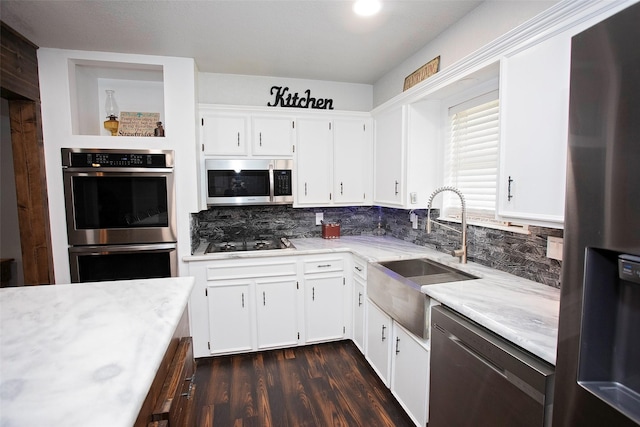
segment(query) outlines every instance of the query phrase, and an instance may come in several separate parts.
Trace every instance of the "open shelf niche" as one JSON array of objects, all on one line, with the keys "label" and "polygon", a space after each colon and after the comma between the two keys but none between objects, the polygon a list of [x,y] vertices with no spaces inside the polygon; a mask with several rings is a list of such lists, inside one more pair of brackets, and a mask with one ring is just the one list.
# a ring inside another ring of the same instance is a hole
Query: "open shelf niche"
[{"label": "open shelf niche", "polygon": [[87,135],[110,136],[110,132],[103,128],[103,123],[107,118],[105,111],[106,90],[115,90],[114,95],[120,111],[156,113],[160,113],[160,121],[165,122],[164,95],[164,79],[163,66],[154,64],[141,64],[71,59],[69,67],[72,135]]}]

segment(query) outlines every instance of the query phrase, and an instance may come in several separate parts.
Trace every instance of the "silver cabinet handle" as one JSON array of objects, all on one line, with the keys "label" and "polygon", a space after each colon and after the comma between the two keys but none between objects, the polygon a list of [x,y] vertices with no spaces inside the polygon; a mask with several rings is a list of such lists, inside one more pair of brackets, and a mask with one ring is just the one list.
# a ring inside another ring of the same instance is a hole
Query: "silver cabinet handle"
[{"label": "silver cabinet handle", "polygon": [[263,306],[266,306],[266,294],[263,290]]},{"label": "silver cabinet handle", "polygon": [[513,180],[511,176],[509,176],[508,179],[508,193],[507,198],[509,202],[514,196],[510,193],[512,192],[511,185],[514,180]]},{"label": "silver cabinet handle", "polygon": [[362,296],[363,296],[361,292],[359,292],[358,297],[358,306],[362,306]]},{"label": "silver cabinet handle", "polygon": [[242,294],[242,308],[243,308],[245,307],[244,294],[243,292]]},{"label": "silver cabinet handle", "polygon": [[396,339],[396,346],[395,353],[396,355],[399,354],[400,350],[399,352],[399,345],[400,339],[398,336]]},{"label": "silver cabinet handle", "polygon": [[304,188],[304,193],[306,197],[307,194],[307,184],[305,181]]},{"label": "silver cabinet handle", "polygon": [[364,269],[358,266],[355,266],[355,269],[360,272],[364,271],[362,270]]},{"label": "silver cabinet handle", "polygon": [[315,287],[312,287],[312,301],[316,300],[315,299]]},{"label": "silver cabinet handle", "polygon": [[261,148],[262,144],[262,136],[260,131],[259,136],[259,145]]},{"label": "silver cabinet handle", "polygon": [[381,340],[384,341],[386,340],[385,334],[386,326],[384,325],[382,325],[382,329]]},{"label": "silver cabinet handle", "polygon": [[237,135],[237,145],[239,148],[240,144],[240,132],[238,132]]},{"label": "silver cabinet handle", "polygon": [[343,195],[343,184],[341,181],[340,186],[340,194]]},{"label": "silver cabinet handle", "polygon": [[399,182],[396,179],[395,184],[395,195],[398,195],[399,192],[398,189]]},{"label": "silver cabinet handle", "polygon": [[331,264],[320,264],[322,265],[318,265],[317,268],[328,268],[332,266]]}]

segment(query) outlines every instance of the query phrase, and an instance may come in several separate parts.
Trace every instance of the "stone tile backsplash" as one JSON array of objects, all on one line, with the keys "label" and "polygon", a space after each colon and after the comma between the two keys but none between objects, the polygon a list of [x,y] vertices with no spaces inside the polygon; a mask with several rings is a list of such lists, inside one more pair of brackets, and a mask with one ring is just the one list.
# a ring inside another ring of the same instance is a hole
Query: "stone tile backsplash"
[{"label": "stone tile backsplash", "polygon": [[[316,212],[323,212],[325,222],[341,223],[341,235],[374,235],[383,233],[402,240],[448,253],[460,245],[460,234],[435,225],[429,235],[424,230],[426,209],[414,210],[420,219],[418,229],[412,229],[408,210],[374,207],[295,208],[285,205],[274,206],[218,207],[192,214],[191,223],[192,252],[201,242],[267,238],[272,236],[294,238],[321,237],[321,227],[315,225]],[[467,230],[468,260],[554,287],[560,288],[561,262],[546,257],[547,236],[562,237],[562,230],[529,226],[530,234],[522,234],[477,226],[469,225]],[[459,228],[454,222],[451,226]]]}]

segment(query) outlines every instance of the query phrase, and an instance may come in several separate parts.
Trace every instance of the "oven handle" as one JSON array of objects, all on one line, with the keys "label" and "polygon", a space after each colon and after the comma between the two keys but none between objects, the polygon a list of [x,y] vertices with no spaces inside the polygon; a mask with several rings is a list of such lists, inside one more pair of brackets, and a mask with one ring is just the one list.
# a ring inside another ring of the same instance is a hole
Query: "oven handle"
[{"label": "oven handle", "polygon": [[100,173],[102,174],[111,172],[116,173],[173,173],[173,168],[137,168],[133,167],[129,168],[111,167],[84,168],[63,166],[63,173]]},{"label": "oven handle", "polygon": [[177,249],[176,243],[159,243],[157,244],[138,244],[116,245],[101,245],[79,246],[69,246],[69,253],[94,254],[122,252],[143,251],[164,252]]}]

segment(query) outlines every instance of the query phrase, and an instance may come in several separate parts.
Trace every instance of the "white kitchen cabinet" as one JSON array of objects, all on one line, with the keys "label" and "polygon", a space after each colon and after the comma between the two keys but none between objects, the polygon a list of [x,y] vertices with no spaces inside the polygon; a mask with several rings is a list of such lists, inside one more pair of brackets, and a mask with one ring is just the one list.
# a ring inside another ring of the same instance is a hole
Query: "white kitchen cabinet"
[{"label": "white kitchen cabinet", "polygon": [[405,146],[404,142],[405,136],[405,112],[405,107],[398,107],[382,112],[374,117],[375,123],[374,152],[374,202],[385,206],[398,207],[402,205],[403,177],[403,162]]},{"label": "white kitchen cabinet", "polygon": [[352,304],[353,328],[352,337],[353,341],[364,355],[365,350],[365,312],[366,290],[366,270],[367,266],[366,262],[354,256],[353,259],[353,297]]},{"label": "white kitchen cabinet", "polygon": [[441,166],[443,162],[442,143],[440,132],[442,125],[442,113],[440,100],[424,100],[382,111],[375,114],[374,173],[374,203],[382,206],[397,207],[408,209],[426,208],[428,196],[443,183]]},{"label": "white kitchen cabinet", "polygon": [[367,298],[365,315],[366,319],[366,348],[365,355],[370,364],[386,386],[390,386],[391,349],[392,337],[392,319],[388,315],[369,300]]},{"label": "white kitchen cabinet", "polygon": [[296,163],[295,167],[296,179],[296,205],[309,205],[320,206],[330,204],[332,199],[332,175],[333,171],[332,158],[332,122],[326,118],[304,118],[297,121]]},{"label": "white kitchen cabinet", "polygon": [[211,354],[249,351],[253,348],[252,325],[253,324],[250,289],[250,283],[246,281],[229,284],[219,284],[207,286],[206,293],[209,317],[209,333],[208,346]]},{"label": "white kitchen cabinet", "polygon": [[247,141],[249,118],[246,114],[232,112],[214,111],[201,111],[200,115],[201,127],[200,137],[202,153],[206,156],[223,156],[227,155],[244,156],[248,155],[248,145]]},{"label": "white kitchen cabinet", "polygon": [[333,122],[333,200],[335,204],[363,205],[372,202],[372,155],[371,120],[362,118],[335,118]]},{"label": "white kitchen cabinet", "polygon": [[371,122],[368,117],[329,116],[321,118],[301,118],[297,120],[296,167],[296,175],[297,191],[295,206],[363,205],[371,203],[372,184],[371,152],[372,154]]},{"label": "white kitchen cabinet", "polygon": [[425,426],[428,418],[428,411],[429,369],[430,363],[429,350],[426,342],[416,337],[394,322],[393,329],[391,391],[417,426]]},{"label": "white kitchen cabinet", "polygon": [[564,207],[568,121],[570,62],[570,34],[565,32],[502,59],[500,74],[500,116],[501,128],[498,215],[502,220],[530,223],[553,227],[562,227],[564,216]]},{"label": "white kitchen cabinet", "polygon": [[193,262],[189,263],[189,274],[195,278],[195,285],[190,298],[191,331],[193,339],[195,357],[205,357],[216,354],[237,353],[261,349],[297,345],[300,328],[303,324],[303,298],[298,279],[298,261],[296,256],[289,257],[272,257],[240,259],[228,259]]},{"label": "white kitchen cabinet", "polygon": [[256,279],[256,303],[257,337],[258,349],[294,346],[298,344],[298,308],[297,295],[299,286],[296,276],[282,279]]},{"label": "white kitchen cabinet", "polygon": [[251,117],[252,139],[252,154],[255,156],[267,156],[276,158],[293,156],[295,121],[292,117],[275,115],[255,115]]},{"label": "white kitchen cabinet", "polygon": [[326,341],[344,338],[346,333],[346,321],[345,310],[351,310],[345,303],[347,290],[344,267],[344,258],[312,257],[304,260],[303,265],[305,296],[305,343]]}]

